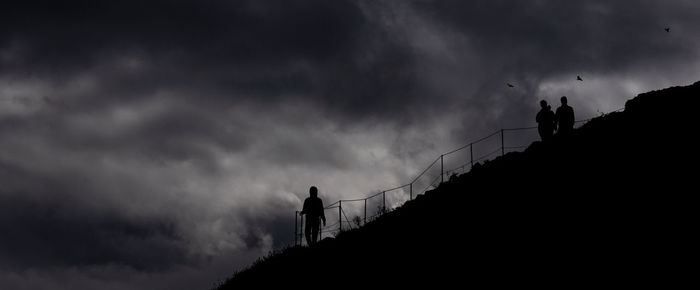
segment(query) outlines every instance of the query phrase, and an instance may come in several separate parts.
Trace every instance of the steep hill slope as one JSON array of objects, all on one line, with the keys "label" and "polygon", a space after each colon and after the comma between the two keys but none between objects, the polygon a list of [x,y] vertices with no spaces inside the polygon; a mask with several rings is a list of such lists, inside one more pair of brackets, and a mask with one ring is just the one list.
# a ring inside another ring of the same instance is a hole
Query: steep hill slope
[{"label": "steep hill slope", "polygon": [[543,287],[661,285],[667,287],[680,282],[693,270],[687,265],[693,261],[690,249],[697,243],[693,233],[697,230],[696,173],[696,111],[700,90],[699,82],[687,87],[676,87],[642,94],[627,102],[625,111],[599,117],[582,126],[569,138],[558,138],[548,143],[535,142],[525,152],[511,153],[479,166],[360,229],[344,233],[313,248],[290,248],[269,257],[231,278],[218,289],[278,286],[315,288],[344,287],[404,287],[426,285],[442,288],[464,287],[535,286]]}]

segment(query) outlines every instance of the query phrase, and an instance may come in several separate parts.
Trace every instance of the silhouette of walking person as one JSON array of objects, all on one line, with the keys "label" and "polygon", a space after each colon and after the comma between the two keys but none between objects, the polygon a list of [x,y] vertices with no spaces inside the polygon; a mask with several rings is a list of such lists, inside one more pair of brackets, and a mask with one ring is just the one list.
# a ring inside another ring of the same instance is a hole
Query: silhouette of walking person
[{"label": "silhouette of walking person", "polygon": [[317,243],[320,230],[320,223],[319,219],[322,220],[324,227],[326,224],[326,220],[324,212],[323,202],[318,196],[318,189],[314,186],[309,188],[310,197],[306,198],[300,215],[306,214],[305,229],[305,235],[308,246]]},{"label": "silhouette of walking person", "polygon": [[553,132],[555,128],[555,116],[551,109],[551,106],[547,104],[546,100],[541,100],[540,103],[541,109],[536,116],[536,121],[538,124],[538,131],[542,141],[548,141],[553,136]]},{"label": "silhouette of walking person", "polygon": [[566,136],[572,133],[575,120],[574,111],[572,107],[567,104],[568,102],[566,96],[561,96],[561,105],[557,108],[555,116],[557,131],[557,135]]}]

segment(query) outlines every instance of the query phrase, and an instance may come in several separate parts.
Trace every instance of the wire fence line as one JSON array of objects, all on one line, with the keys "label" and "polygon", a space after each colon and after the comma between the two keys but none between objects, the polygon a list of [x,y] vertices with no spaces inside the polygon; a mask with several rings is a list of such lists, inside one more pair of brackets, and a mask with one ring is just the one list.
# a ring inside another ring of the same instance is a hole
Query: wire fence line
[{"label": "wire fence line", "polygon": [[[337,201],[324,207],[327,219],[330,216],[338,222],[320,227],[320,240],[324,234],[336,234],[348,229],[360,227],[368,223],[407,201],[413,200],[415,191],[419,196],[432,188],[436,188],[445,181],[445,176],[449,177],[459,170],[462,174],[473,168],[474,164],[491,157],[499,152],[501,156],[505,155],[506,151],[511,152],[526,148],[534,141],[540,139],[535,126],[529,127],[503,128],[484,137],[480,138],[465,145],[442,154],[433,161],[410,182],[405,184],[381,191],[363,198],[343,199]],[[295,234],[294,245],[302,245],[304,233],[304,216],[299,215],[299,211],[295,211]],[[517,144],[506,144],[506,132],[520,132],[526,134],[517,138],[513,138]],[[480,148],[474,146],[487,142],[498,135],[495,146]],[[345,210],[354,206],[357,207],[356,203],[361,203],[360,209],[355,208],[351,215],[355,214],[351,221],[348,217]],[[591,121],[593,117],[575,121],[576,125]],[[445,170],[446,161],[452,163],[458,162],[456,166],[452,166],[451,169]],[[387,208],[387,192],[394,206],[390,209]],[[377,208],[368,215],[368,206]],[[623,111],[623,107],[606,114]],[[463,156],[456,156],[465,151],[469,149],[467,154]],[[436,172],[439,161],[439,171],[431,174],[431,170]],[[455,155],[451,160],[445,158]],[[423,189],[416,192],[417,187]],[[428,183],[424,180],[427,176]]]}]

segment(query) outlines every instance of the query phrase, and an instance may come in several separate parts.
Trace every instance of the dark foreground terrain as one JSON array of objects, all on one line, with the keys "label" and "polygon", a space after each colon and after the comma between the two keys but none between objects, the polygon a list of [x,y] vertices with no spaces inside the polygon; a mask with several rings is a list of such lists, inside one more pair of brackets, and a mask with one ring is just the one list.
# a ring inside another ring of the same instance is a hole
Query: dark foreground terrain
[{"label": "dark foreground terrain", "polygon": [[255,287],[331,288],[342,287],[412,287],[429,286],[438,288],[477,287],[628,287],[640,286],[669,288],[684,285],[695,271],[698,223],[697,172],[698,99],[700,95],[700,82],[686,87],[676,87],[642,94],[627,102],[624,111],[599,117],[578,128],[570,138],[559,138],[547,143],[535,142],[524,152],[511,153],[481,165],[357,230],[345,232],[312,248],[294,247],[269,256],[229,279],[217,289],[251,289]]}]

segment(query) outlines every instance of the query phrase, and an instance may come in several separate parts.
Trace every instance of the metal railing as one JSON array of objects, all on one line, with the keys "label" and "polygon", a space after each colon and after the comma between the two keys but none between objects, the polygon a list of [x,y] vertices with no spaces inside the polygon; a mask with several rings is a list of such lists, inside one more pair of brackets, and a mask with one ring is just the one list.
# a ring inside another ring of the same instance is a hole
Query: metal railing
[{"label": "metal railing", "polygon": [[[528,147],[530,143],[540,139],[535,126],[531,127],[503,128],[465,145],[440,155],[409,183],[383,190],[365,198],[349,199],[341,199],[325,207],[327,221],[330,215],[336,222],[321,227],[319,241],[323,238],[324,234],[336,234],[345,230],[361,227],[382,215],[419,195],[435,188],[445,181],[445,177],[450,178],[453,174],[466,173],[477,163],[491,157],[500,152],[501,157],[508,152],[517,151]],[[295,211],[295,234],[294,245],[302,245],[304,234],[304,217],[299,215],[299,211]],[[513,136],[518,145],[506,146],[506,132],[511,132],[522,136]],[[346,212],[355,203],[361,203],[361,208],[353,210],[352,214],[356,214],[352,220],[348,218]],[[495,146],[485,146],[481,148],[475,145],[487,144],[495,141]],[[576,125],[589,121],[593,118],[574,121]],[[375,206],[376,210],[368,215],[368,201],[370,207]],[[387,207],[387,193],[390,193],[390,208]],[[446,170],[445,164],[452,165]],[[619,112],[625,108],[610,112]],[[436,172],[439,161],[439,172]]]}]

